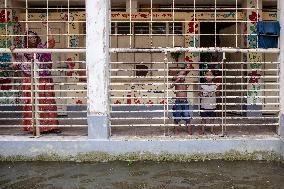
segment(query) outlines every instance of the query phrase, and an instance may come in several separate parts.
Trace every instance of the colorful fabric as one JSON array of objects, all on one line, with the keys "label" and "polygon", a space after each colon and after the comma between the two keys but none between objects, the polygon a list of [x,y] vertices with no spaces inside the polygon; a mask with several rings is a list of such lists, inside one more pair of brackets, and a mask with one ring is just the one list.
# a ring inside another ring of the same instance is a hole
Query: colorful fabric
[{"label": "colorful fabric", "polygon": [[[19,68],[23,71],[24,76],[22,90],[26,90],[21,95],[26,98],[23,100],[23,104],[25,104],[23,108],[23,130],[28,131],[32,131],[32,109],[31,92],[28,90],[31,90],[31,63],[35,57],[39,69],[43,69],[40,71],[38,71],[40,78],[38,79],[39,85],[37,85],[39,90],[44,90],[37,93],[38,97],[45,97],[37,100],[38,110],[43,112],[38,113],[38,122],[40,126],[40,132],[46,132],[54,130],[57,130],[58,120],[56,101],[51,97],[55,97],[53,81],[52,78],[46,77],[51,75],[50,69],[52,69],[52,58],[51,53],[25,53],[23,54],[16,54],[16,60],[19,64]],[[43,44],[37,34],[34,32],[29,31],[28,33],[36,36],[37,40],[37,48],[47,48],[47,43]],[[24,39],[23,47],[27,49],[27,34]]]},{"label": "colorful fabric", "polygon": [[[40,120],[38,121],[40,125],[40,131],[42,132],[46,132],[51,131],[57,129],[58,122],[57,117],[57,113],[53,111],[57,111],[57,108],[55,99],[49,98],[55,96],[54,92],[52,92],[54,89],[53,82],[51,78],[39,78],[39,90],[43,90],[43,93],[42,91],[38,93],[38,97],[46,97],[42,99],[38,99],[38,110],[41,111],[45,111],[40,113],[39,112],[39,116]],[[32,125],[32,115],[31,110],[32,112],[31,92],[25,91],[22,96],[26,98],[23,100],[23,104],[26,104],[23,108],[24,113],[23,114],[23,126],[24,124],[23,130],[26,131],[31,131],[33,130]],[[27,77],[23,79],[23,83],[22,90],[31,90],[31,77]]]},{"label": "colorful fabric", "polygon": [[[44,62],[42,63],[36,63],[38,64],[38,68],[43,70],[38,72],[39,74],[39,76],[47,76],[51,75],[49,69],[52,69],[52,61],[51,54],[49,53],[36,53],[35,56],[38,62]],[[17,54],[16,56],[17,62],[23,62],[19,64],[19,68],[27,75],[31,75],[30,70],[31,72],[31,63],[34,58],[34,54],[32,53],[24,53],[23,55],[21,54]],[[47,43],[43,44],[40,43],[37,48],[46,48],[46,44]]]}]

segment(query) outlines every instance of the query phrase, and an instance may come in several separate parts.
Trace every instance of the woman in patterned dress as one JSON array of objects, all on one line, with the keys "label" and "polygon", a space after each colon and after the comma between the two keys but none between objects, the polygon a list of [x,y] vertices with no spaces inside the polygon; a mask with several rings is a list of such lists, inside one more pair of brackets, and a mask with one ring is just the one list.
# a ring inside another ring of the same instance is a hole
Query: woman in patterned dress
[{"label": "woman in patterned dress", "polygon": [[[54,98],[55,97],[53,81],[50,69],[52,69],[52,60],[51,53],[16,53],[18,54],[12,53],[13,57],[14,67],[22,71],[23,78],[22,83],[23,83],[22,88],[23,92],[22,93],[24,107],[23,108],[23,118],[22,122],[23,126],[23,130],[31,132],[33,131],[32,123],[32,119],[31,92],[28,90],[31,90],[31,63],[35,58],[38,63],[38,68],[42,70],[37,72],[39,76],[38,80],[38,89],[41,91],[37,93],[39,98],[37,102],[39,111],[43,111],[39,113],[38,112],[39,118],[40,131],[44,133],[48,132],[52,132],[59,133],[58,125],[59,123],[57,117],[58,117],[57,110],[56,102]],[[32,31],[27,31],[23,41],[23,48],[47,48],[48,43],[48,48],[53,48],[55,45],[55,41],[53,38],[48,41],[49,42],[43,43],[37,33]],[[11,53],[15,47],[11,46]]]}]

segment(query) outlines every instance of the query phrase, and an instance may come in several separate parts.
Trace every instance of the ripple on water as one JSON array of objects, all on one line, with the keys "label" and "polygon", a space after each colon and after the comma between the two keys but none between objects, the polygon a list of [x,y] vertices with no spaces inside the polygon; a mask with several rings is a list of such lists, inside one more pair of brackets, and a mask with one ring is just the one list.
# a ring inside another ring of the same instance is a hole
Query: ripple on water
[{"label": "ripple on water", "polygon": [[39,184],[44,181],[44,178],[42,177],[29,177],[31,178],[27,178],[22,180],[11,181],[11,182],[6,185],[8,186],[3,186],[3,189],[13,189],[28,188],[32,189],[35,188],[39,188]]},{"label": "ripple on water", "polygon": [[176,163],[168,162],[161,163],[151,162],[136,162],[130,165],[126,162],[93,163],[47,162],[20,162],[14,163],[0,162],[0,188],[11,189],[26,188],[30,189],[37,188],[43,189],[56,188],[81,188],[128,189],[144,188],[155,189],[160,189],[205,188],[281,188],[284,184],[284,165],[276,163],[243,161],[230,162],[218,161],[204,162]]}]

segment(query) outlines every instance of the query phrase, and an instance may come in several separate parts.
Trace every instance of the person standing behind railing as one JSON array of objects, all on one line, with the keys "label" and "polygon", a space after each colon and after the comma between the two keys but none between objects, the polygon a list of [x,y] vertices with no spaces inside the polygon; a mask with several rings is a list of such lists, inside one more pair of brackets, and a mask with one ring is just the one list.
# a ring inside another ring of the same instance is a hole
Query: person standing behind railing
[{"label": "person standing behind railing", "polygon": [[201,123],[201,129],[200,134],[205,134],[205,132],[204,125],[209,124],[210,124],[211,128],[211,134],[217,134],[216,130],[215,132],[214,129],[214,120],[216,117],[216,93],[218,92],[217,90],[219,86],[213,82],[214,78],[214,75],[212,71],[208,69],[205,75],[206,82],[201,85],[201,89],[199,93],[199,94],[201,98],[201,110],[200,114],[202,118]]},{"label": "person standing behind railing", "polygon": [[[11,49],[13,60],[13,68],[22,70],[23,80],[22,90],[26,90],[22,92],[23,102],[23,120],[22,122],[23,126],[23,130],[31,132],[33,131],[32,122],[32,116],[31,85],[32,80],[31,75],[31,65],[35,56],[38,63],[38,68],[41,69],[38,73],[39,76],[38,83],[39,81],[38,88],[39,91],[37,96],[41,98],[37,101],[40,113],[38,114],[40,119],[38,123],[40,124],[40,132],[45,133],[60,133],[60,130],[58,128],[59,123],[57,118],[58,118],[56,102],[54,98],[55,97],[53,81],[51,73],[52,65],[52,58],[51,53],[12,53],[16,46],[12,45],[10,49]],[[25,48],[54,48],[55,44],[55,40],[52,38],[47,42],[43,44],[37,33],[29,30],[25,34],[22,47]]]},{"label": "person standing behind railing", "polygon": [[[173,106],[173,110],[174,124],[176,125],[180,125],[180,123],[183,119],[185,121],[185,125],[187,129],[189,135],[193,134],[193,127],[191,123],[190,124],[191,118],[190,112],[192,111],[192,110],[189,103],[187,99],[188,88],[188,84],[185,83],[185,79],[188,73],[188,71],[183,70],[179,70],[176,75],[172,78],[172,82],[173,82],[170,86],[170,88],[174,88],[174,92],[176,96],[175,97],[174,96],[175,102]],[[177,129],[174,125],[174,133],[176,134],[177,133]],[[180,67],[182,68],[177,67],[177,69],[186,69],[186,67]]]}]

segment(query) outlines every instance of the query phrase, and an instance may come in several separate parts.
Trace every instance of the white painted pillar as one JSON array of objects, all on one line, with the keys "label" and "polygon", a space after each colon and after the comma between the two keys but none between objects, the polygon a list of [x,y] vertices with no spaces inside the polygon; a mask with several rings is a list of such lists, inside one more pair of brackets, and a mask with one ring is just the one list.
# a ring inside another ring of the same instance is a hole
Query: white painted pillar
[{"label": "white painted pillar", "polygon": [[280,28],[281,26],[280,35],[280,74],[280,124],[279,131],[280,135],[284,138],[284,2],[283,0],[279,0],[278,2],[279,4],[278,6],[280,10],[279,16]]},{"label": "white painted pillar", "polygon": [[279,15],[278,13],[280,25],[281,28],[280,33],[280,58],[279,56],[280,62],[280,119],[279,134],[281,139],[280,142],[280,153],[283,159],[284,159],[284,1],[282,0],[278,0],[278,7],[280,11]]},{"label": "white painted pillar", "polygon": [[[246,30],[248,35],[246,39],[246,47],[252,49],[258,47],[258,43],[256,34],[257,22],[262,20],[262,0],[245,0],[243,7],[246,8],[252,8],[246,10],[246,19],[250,22],[246,23],[247,30]],[[258,79],[258,82],[249,82],[247,86],[248,91],[247,92],[247,111],[246,115],[249,117],[262,117],[262,105],[258,105],[259,103],[263,103],[264,99],[260,97],[264,95],[262,91],[263,87],[260,83],[264,82],[262,79]],[[248,69],[253,70],[248,72],[248,76],[250,76],[249,80],[256,77],[261,76],[261,71],[258,71],[264,68],[264,65],[260,63],[263,62],[262,53],[253,53],[251,52],[246,54],[246,58]]]},{"label": "white painted pillar", "polygon": [[94,139],[107,139],[109,136],[109,95],[108,97],[109,87],[109,27],[110,23],[109,8],[109,0],[86,0],[86,61],[87,65],[88,91],[87,95],[88,97],[88,134],[89,138]]}]

